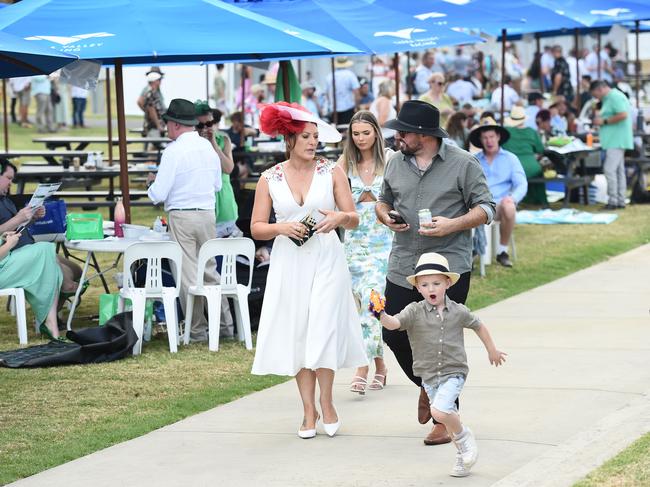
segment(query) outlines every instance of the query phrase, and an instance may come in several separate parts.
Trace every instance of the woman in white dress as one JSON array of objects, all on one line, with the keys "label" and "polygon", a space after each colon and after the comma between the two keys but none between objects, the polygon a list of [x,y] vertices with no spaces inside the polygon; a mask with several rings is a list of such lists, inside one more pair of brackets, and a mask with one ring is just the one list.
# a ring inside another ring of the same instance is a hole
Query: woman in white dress
[{"label": "woman in white dress", "polygon": [[[262,240],[274,239],[263,307],[261,313],[256,352],[252,373],[295,376],[303,404],[304,416],[298,434],[302,439],[316,436],[316,424],[320,416],[316,408],[315,385],[319,385],[323,427],[329,436],[333,436],[341,424],[332,399],[332,389],[335,371],[340,368],[355,367],[367,364],[358,316],[352,293],[351,282],[343,246],[334,230],[340,226],[351,230],[359,223],[346,174],[333,162],[315,157],[318,141],[337,142],[342,138],[339,133],[299,105],[281,102],[265,106],[259,119],[262,131],[272,136],[282,134],[285,138],[289,159],[264,172],[257,186],[250,230],[254,238]],[[313,234],[301,220],[310,215],[317,222]],[[268,223],[272,208],[276,216],[276,223]]]}]

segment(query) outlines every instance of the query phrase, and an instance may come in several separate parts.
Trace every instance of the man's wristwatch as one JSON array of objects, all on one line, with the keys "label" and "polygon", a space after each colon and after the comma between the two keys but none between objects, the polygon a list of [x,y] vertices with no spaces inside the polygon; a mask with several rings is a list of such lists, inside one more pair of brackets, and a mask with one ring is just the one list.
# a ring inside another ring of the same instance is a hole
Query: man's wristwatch
[{"label": "man's wristwatch", "polygon": [[608,120],[609,119],[605,118],[603,120],[603,125],[608,125]]}]

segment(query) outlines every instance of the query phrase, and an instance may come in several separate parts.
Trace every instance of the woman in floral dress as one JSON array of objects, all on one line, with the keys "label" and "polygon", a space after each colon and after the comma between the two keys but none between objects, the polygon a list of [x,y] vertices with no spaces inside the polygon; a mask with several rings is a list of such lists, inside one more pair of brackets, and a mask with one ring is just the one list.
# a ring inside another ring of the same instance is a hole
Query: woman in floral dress
[{"label": "woman in floral dress", "polygon": [[375,376],[368,384],[369,366],[359,367],[350,386],[352,392],[365,394],[366,388],[373,390],[381,390],[385,386],[387,369],[383,357],[382,326],[366,308],[372,288],[382,293],[384,287],[389,253],[391,249],[392,233],[387,227],[378,223],[375,214],[375,203],[380,192],[387,155],[379,124],[375,116],[370,111],[359,111],[353,117],[348,128],[348,138],[342,155],[338,162],[350,179],[352,194],[360,221],[359,227],[346,232],[345,239],[345,248],[348,265],[352,279],[353,291],[359,307],[361,325],[365,348],[369,362],[375,362]]}]

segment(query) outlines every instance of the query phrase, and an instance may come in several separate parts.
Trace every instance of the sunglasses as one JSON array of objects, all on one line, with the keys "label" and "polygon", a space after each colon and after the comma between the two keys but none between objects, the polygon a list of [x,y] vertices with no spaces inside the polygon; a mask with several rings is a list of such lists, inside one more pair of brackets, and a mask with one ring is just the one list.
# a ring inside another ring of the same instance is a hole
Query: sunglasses
[{"label": "sunglasses", "polygon": [[434,85],[443,86],[444,84],[444,82],[439,82],[440,81],[436,82],[430,82],[430,84]]},{"label": "sunglasses", "polygon": [[208,127],[208,128],[213,126],[216,123],[213,121],[209,121],[205,122],[201,122],[196,125],[196,129],[198,130],[202,130],[204,128]]}]

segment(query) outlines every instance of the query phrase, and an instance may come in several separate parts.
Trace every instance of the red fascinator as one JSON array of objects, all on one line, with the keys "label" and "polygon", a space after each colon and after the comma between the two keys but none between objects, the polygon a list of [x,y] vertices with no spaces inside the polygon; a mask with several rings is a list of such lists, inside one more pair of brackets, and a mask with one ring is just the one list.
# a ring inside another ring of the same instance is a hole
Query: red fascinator
[{"label": "red fascinator", "polygon": [[297,119],[293,115],[295,110],[299,110],[310,114],[308,110],[296,103],[288,103],[284,101],[273,103],[264,106],[260,116],[260,127],[261,131],[273,137],[279,134],[284,136],[302,132],[305,126],[306,121]]}]

